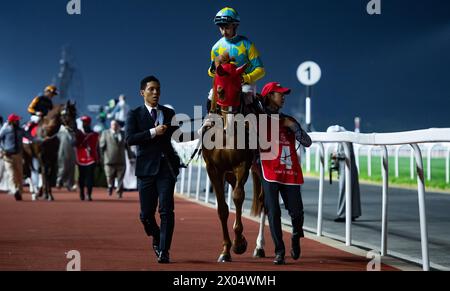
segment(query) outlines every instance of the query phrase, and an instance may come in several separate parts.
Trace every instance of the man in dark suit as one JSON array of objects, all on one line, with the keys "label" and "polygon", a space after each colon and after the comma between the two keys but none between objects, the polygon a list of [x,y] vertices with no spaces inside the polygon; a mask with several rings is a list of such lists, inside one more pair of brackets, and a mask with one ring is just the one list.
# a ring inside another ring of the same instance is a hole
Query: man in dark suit
[{"label": "man in dark suit", "polygon": [[[160,94],[160,81],[152,75],[141,80],[140,93],[144,99],[144,105],[130,111],[127,118],[126,127],[126,140],[129,146],[137,145],[136,174],[137,178],[141,209],[140,218],[147,235],[153,237],[153,247],[159,263],[169,263],[169,251],[174,230],[174,188],[180,165],[180,160],[171,143],[172,134],[180,127],[170,125],[175,114],[173,110],[159,104]],[[155,217],[156,208],[159,200],[160,228],[157,224]]]}]

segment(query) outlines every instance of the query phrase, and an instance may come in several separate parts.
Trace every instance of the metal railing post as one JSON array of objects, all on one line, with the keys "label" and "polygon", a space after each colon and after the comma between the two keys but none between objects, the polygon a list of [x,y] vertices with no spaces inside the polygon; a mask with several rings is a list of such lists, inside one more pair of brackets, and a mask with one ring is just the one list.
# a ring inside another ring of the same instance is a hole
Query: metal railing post
[{"label": "metal railing post", "polygon": [[372,175],[372,152],[373,146],[369,146],[368,149],[367,165],[368,169],[368,177],[371,177]]},{"label": "metal railing post", "polygon": [[319,145],[320,166],[320,172],[319,189],[318,208],[317,229],[317,236],[322,236],[322,232],[323,212],[323,186],[325,177],[324,172],[324,148],[323,143],[318,143]]},{"label": "metal railing post", "polygon": [[431,179],[431,156],[434,145],[432,144],[430,144],[427,149],[427,180],[430,181]]},{"label": "metal railing post", "polygon": [[401,146],[399,145],[400,146],[396,146],[395,151],[395,177],[398,178],[399,176],[399,154]]},{"label": "metal railing post", "polygon": [[381,255],[386,257],[387,253],[387,242],[388,220],[388,177],[389,170],[388,165],[388,152],[386,146],[382,146],[383,151],[382,166],[382,176],[383,180],[382,195],[382,224],[381,247]]},{"label": "metal railing post", "polygon": [[449,184],[450,182],[450,144],[447,149],[446,158],[446,183]]},{"label": "metal railing post", "polygon": [[425,194],[424,179],[423,164],[422,155],[419,146],[416,144],[411,144],[411,146],[414,150],[416,161],[417,174],[418,192],[419,215],[420,221],[421,244],[422,250],[422,263],[424,271],[429,271],[430,267],[429,259],[428,246],[428,236],[426,215]]},{"label": "metal railing post", "polygon": [[320,164],[320,153],[319,155],[320,148],[318,147],[316,147],[315,156],[315,171],[316,173],[320,171],[319,169],[320,167],[319,162]]},{"label": "metal railing post", "polygon": [[351,179],[351,162],[350,147],[349,149],[350,144],[346,142],[343,142],[344,149],[345,155],[345,180],[346,202],[345,206],[346,212],[345,231],[346,245],[351,247],[351,233],[352,213],[352,194],[351,190],[352,186]]},{"label": "metal railing post", "polygon": [[185,178],[185,168],[182,168],[181,173],[180,191],[180,194],[184,194],[184,190]]}]

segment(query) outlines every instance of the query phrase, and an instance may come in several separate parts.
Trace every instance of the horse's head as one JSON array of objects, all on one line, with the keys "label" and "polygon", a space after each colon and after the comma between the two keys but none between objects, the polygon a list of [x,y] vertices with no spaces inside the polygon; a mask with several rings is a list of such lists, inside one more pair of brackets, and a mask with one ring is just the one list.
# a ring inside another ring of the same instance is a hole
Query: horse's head
[{"label": "horse's head", "polygon": [[216,69],[216,75],[214,85],[214,89],[217,94],[219,103],[221,103],[227,106],[232,106],[227,103],[235,103],[234,100],[239,100],[242,87],[242,75],[246,69],[246,65],[238,68],[236,65],[230,62],[218,65]]},{"label": "horse's head", "polygon": [[77,116],[76,107],[76,103],[72,103],[68,100],[61,108],[60,112],[62,124],[72,130],[76,130],[76,114]]}]

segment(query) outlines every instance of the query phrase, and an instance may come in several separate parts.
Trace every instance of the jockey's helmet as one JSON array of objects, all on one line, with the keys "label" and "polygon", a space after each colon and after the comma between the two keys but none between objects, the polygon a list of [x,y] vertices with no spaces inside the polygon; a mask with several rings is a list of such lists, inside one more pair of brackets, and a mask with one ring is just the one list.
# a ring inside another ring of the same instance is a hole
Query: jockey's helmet
[{"label": "jockey's helmet", "polygon": [[57,87],[53,85],[51,85],[47,86],[44,90],[44,92],[48,92],[47,91],[55,95],[58,95]]},{"label": "jockey's helmet", "polygon": [[236,10],[232,8],[228,7],[226,7],[222,9],[215,15],[214,22],[216,25],[220,25],[234,23],[236,24],[240,23],[240,17]]}]

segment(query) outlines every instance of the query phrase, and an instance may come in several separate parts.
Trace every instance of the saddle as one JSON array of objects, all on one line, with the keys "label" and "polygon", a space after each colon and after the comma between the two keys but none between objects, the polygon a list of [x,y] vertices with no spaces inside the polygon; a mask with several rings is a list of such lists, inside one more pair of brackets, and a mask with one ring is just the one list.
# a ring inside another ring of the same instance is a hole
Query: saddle
[{"label": "saddle", "polygon": [[[31,122],[28,122],[25,126],[24,128],[26,132],[29,132],[32,137],[36,137],[38,133],[38,130],[39,124]],[[22,140],[23,143],[26,144],[31,144],[33,143],[32,140],[28,139],[27,137],[23,137]]]}]

